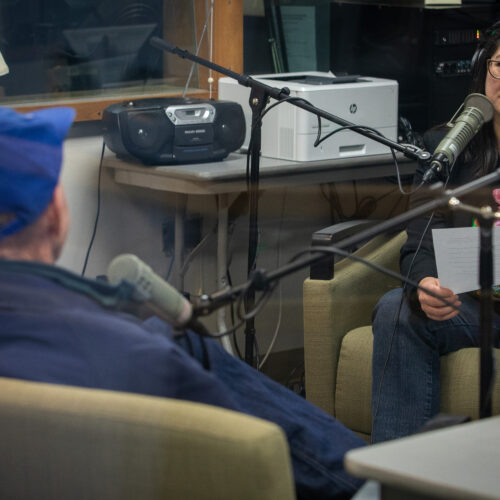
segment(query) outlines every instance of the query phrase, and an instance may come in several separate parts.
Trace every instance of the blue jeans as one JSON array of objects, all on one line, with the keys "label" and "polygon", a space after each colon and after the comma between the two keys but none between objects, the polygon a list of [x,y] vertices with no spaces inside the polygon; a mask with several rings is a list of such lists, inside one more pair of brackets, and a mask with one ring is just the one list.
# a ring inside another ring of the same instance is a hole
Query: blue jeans
[{"label": "blue jeans", "polygon": [[[414,433],[428,420],[439,412],[440,404],[440,356],[467,347],[477,347],[479,343],[480,302],[465,294],[460,296],[461,302],[460,313],[452,319],[444,321],[435,321],[412,313],[406,298],[402,301],[400,314],[398,312],[402,297],[402,289],[395,289],[384,295],[375,308],[373,320],[373,375],[372,398],[372,442],[375,443],[408,435]],[[500,328],[500,317],[494,313],[494,330],[497,336]]]},{"label": "blue jeans", "polygon": [[343,457],[348,450],[365,445],[364,441],[333,418],[295,393],[270,379],[253,368],[230,355],[215,342],[202,339],[193,333],[179,341],[188,352],[202,363],[208,359],[210,371],[224,384],[227,390],[239,407],[240,411],[275,423],[283,429],[288,439],[298,499],[317,499],[350,498],[363,482],[347,474],[343,468]]}]

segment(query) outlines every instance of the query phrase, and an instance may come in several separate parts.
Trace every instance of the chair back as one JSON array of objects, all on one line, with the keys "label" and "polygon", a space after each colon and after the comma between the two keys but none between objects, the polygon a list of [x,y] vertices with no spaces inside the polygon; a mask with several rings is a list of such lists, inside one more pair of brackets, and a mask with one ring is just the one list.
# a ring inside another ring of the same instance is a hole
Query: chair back
[{"label": "chair back", "polygon": [[22,500],[84,499],[135,500],[181,499],[185,500],[242,499],[294,499],[295,494],[287,443],[281,428],[271,423],[238,413],[206,405],[178,400],[92,389],[88,389],[0,378],[0,498]]}]

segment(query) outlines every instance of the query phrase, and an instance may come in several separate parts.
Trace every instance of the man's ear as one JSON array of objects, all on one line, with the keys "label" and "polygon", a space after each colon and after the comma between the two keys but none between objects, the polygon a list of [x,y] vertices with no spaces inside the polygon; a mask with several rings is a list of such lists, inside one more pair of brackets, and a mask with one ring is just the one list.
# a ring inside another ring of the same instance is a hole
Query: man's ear
[{"label": "man's ear", "polygon": [[65,196],[61,184],[58,184],[54,191],[52,199],[48,207],[47,211],[49,226],[50,235],[63,243],[67,234],[69,222],[69,216]]}]

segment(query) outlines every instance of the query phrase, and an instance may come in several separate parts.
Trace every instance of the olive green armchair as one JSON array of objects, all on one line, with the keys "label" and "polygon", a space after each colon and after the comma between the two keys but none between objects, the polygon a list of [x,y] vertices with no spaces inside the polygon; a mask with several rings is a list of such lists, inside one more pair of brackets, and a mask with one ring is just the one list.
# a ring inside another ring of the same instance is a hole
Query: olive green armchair
[{"label": "olive green armchair", "polygon": [[140,395],[31,382],[0,377],[0,498],[21,500],[88,499],[123,500],[188,500],[295,499],[295,493],[287,443],[282,431],[274,424],[235,412],[197,403]]},{"label": "olive green armchair", "polygon": [[[368,441],[371,435],[372,345],[371,316],[374,307],[381,296],[392,288],[400,286],[400,281],[378,272],[361,263],[343,259],[334,264],[329,262],[311,268],[311,277],[305,280],[303,288],[305,370],[306,397]],[[467,348],[441,357],[441,412],[477,418],[479,413],[479,348]],[[356,250],[356,255],[394,271],[398,271],[399,251],[406,238],[405,232],[396,235],[384,234],[375,237]],[[313,236],[313,243],[329,244],[342,239],[346,234],[342,226],[347,224],[349,233],[357,230],[356,226],[367,222],[352,221],[322,230]],[[498,377],[494,388],[493,413],[500,414],[500,383]],[[500,349],[495,349],[496,362],[500,364]]]}]

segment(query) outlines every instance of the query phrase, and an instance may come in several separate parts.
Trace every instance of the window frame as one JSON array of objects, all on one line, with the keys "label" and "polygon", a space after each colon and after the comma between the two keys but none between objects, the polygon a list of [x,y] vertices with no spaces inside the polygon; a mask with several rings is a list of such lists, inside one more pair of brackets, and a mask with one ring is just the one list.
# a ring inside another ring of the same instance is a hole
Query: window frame
[{"label": "window frame", "polygon": [[[241,73],[243,69],[243,0],[214,0],[213,39],[213,62],[236,72]],[[162,91],[161,87],[151,86],[152,88],[135,92],[127,92],[126,88],[116,90],[116,93],[74,98],[33,101],[23,101],[21,96],[18,102],[10,104],[6,101],[5,105],[24,112],[53,107],[72,106],[76,112],[75,122],[101,120],[103,110],[111,104],[127,100],[157,97],[177,97],[182,94],[177,91]],[[164,23],[165,31],[172,34],[172,39],[181,40],[184,34],[182,22],[178,22],[179,17],[185,17],[186,0],[164,0]],[[208,69],[199,65],[198,71],[199,77],[199,88],[188,92],[187,96],[203,98],[209,98]],[[205,20],[205,0],[194,0],[196,33],[201,33]],[[164,67],[175,68],[181,60],[177,55],[164,53],[163,58]],[[199,52],[200,57],[209,58],[209,48],[208,37],[205,36]],[[217,81],[222,75],[214,72],[213,76],[212,97],[216,97],[218,88]]]}]

